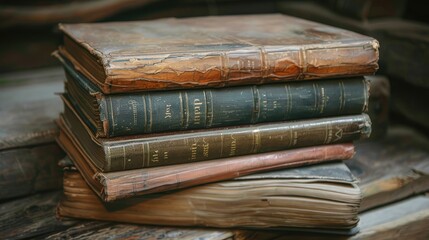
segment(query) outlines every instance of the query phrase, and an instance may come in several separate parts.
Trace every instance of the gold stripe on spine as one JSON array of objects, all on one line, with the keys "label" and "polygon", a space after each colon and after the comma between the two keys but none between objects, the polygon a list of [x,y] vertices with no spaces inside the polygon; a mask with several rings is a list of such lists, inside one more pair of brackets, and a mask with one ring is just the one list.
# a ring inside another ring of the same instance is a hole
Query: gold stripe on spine
[{"label": "gold stripe on spine", "polygon": [[205,119],[203,128],[206,128],[207,127],[208,113],[208,108],[207,97],[206,90],[202,90],[204,99],[205,112],[204,113]]},{"label": "gold stripe on spine", "polygon": [[145,142],[146,149],[147,165],[146,167],[149,167],[150,165],[150,160],[151,162],[150,155],[150,146],[148,142]]},{"label": "gold stripe on spine", "polygon": [[339,113],[342,113],[345,106],[345,95],[344,82],[342,81],[339,82],[340,90],[340,100]]},{"label": "gold stripe on spine", "polygon": [[147,95],[143,95],[142,98],[143,103],[144,117],[144,132],[148,133],[146,132],[148,132],[147,125],[148,125],[147,122],[147,109],[145,96]]},{"label": "gold stripe on spine", "polygon": [[209,93],[210,97],[210,104],[207,105],[207,109],[210,105],[210,111],[208,111],[209,115],[206,117],[208,117],[207,122],[208,122],[207,127],[211,127],[213,123],[214,116],[213,103],[213,97],[212,90],[208,90],[210,94]]},{"label": "gold stripe on spine", "polygon": [[313,83],[312,86],[313,86],[314,94],[315,101],[314,106],[314,111],[317,112],[318,108],[318,95],[317,93],[318,87],[317,83]]},{"label": "gold stripe on spine", "polygon": [[186,91],[184,92],[185,98],[184,111],[186,115],[184,126],[186,130],[187,129],[189,125],[190,114],[190,110],[188,97],[188,95]]},{"label": "gold stripe on spine", "polygon": [[370,96],[368,96],[369,94],[369,90],[368,88],[370,87],[367,81],[368,80],[363,79],[362,81],[363,87],[364,85],[363,89],[364,93],[363,91],[364,100],[365,98],[362,108],[362,110],[360,111],[365,112],[367,110],[368,102]]},{"label": "gold stripe on spine", "polygon": [[251,87],[253,98],[254,99],[253,104],[253,109],[252,113],[251,122],[253,124],[258,121],[260,117],[261,99],[259,89],[257,86],[252,86],[254,87]]},{"label": "gold stripe on spine", "polygon": [[115,128],[115,124],[113,112],[114,112],[113,109],[113,105],[112,100],[109,96],[108,100],[109,98],[109,102],[111,109],[110,114],[111,112],[112,126],[112,135],[114,135]]},{"label": "gold stripe on spine", "polygon": [[152,114],[153,116],[152,109],[152,103],[150,94],[148,92],[147,96],[148,98],[148,102],[149,118],[148,131],[151,132],[152,132],[153,117]]},{"label": "gold stripe on spine", "polygon": [[181,90],[179,93],[179,101],[180,117],[180,125],[181,129],[185,129],[184,122],[184,113],[183,100],[183,96]]}]

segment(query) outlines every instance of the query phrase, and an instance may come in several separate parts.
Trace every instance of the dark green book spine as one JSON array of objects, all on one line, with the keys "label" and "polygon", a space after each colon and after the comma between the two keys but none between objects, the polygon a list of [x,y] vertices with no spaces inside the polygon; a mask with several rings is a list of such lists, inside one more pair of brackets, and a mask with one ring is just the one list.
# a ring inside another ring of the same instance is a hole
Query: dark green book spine
[{"label": "dark green book spine", "polygon": [[368,137],[371,131],[371,123],[367,114],[355,115],[276,123],[252,125],[240,127],[198,131],[156,136],[152,137],[113,141],[104,141],[103,145],[106,158],[105,167],[106,172],[167,165],[224,158],[250,154],[283,150],[301,147],[335,143],[349,142],[362,138]]},{"label": "dark green book spine", "polygon": [[103,123],[104,135],[111,137],[149,133],[240,125],[310,118],[333,116],[363,113],[367,108],[369,93],[368,82],[362,78],[353,78],[351,79],[337,79],[323,80],[253,86],[245,86],[215,89],[199,89],[184,91],[170,91],[123,95],[105,95],[100,101],[100,118]]}]

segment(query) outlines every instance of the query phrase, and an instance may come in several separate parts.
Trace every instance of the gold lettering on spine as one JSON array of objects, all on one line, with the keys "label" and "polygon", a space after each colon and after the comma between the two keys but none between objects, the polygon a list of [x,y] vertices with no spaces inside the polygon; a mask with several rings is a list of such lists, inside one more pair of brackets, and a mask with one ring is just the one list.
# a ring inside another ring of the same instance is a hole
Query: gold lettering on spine
[{"label": "gold lettering on spine", "polygon": [[208,156],[209,158],[209,144],[210,143],[206,142],[205,138],[203,138],[203,156],[207,158]]},{"label": "gold lettering on spine", "polygon": [[327,137],[326,138],[325,142],[326,144],[331,143],[333,134],[332,127],[332,125],[331,124],[327,124],[326,129],[326,133],[325,133]]},{"label": "gold lettering on spine", "polygon": [[328,100],[329,100],[325,93],[325,88],[323,87],[320,88],[321,96],[320,112],[322,114],[324,111]]},{"label": "gold lettering on spine", "polygon": [[195,125],[199,125],[201,122],[201,105],[204,103],[199,99],[195,99],[194,102],[194,117],[193,121]]},{"label": "gold lettering on spine", "polygon": [[136,100],[132,100],[132,99],[128,101],[128,104],[132,105],[131,106],[132,113],[133,117],[133,125],[136,126],[137,124],[138,115],[137,117],[138,110],[137,112],[137,106],[138,104]]},{"label": "gold lettering on spine", "polygon": [[232,138],[230,149],[229,156],[235,156],[236,154],[237,142],[235,138],[231,135],[231,140]]},{"label": "gold lettering on spine", "polygon": [[336,142],[342,139],[343,131],[343,129],[337,126],[334,128],[336,128],[335,135],[335,140],[334,138],[333,142]]},{"label": "gold lettering on spine", "polygon": [[278,108],[278,104],[277,100],[274,100],[273,103],[273,109],[277,109]]},{"label": "gold lettering on spine", "polygon": [[149,118],[148,131],[152,131],[153,118],[152,113],[153,115],[152,110],[152,103],[150,94],[146,95],[148,96],[148,102]]},{"label": "gold lettering on spine", "polygon": [[170,118],[172,117],[171,108],[171,104],[166,104],[165,117],[164,117],[165,119]]},{"label": "gold lettering on spine", "polygon": [[168,152],[167,151],[163,153],[163,158],[164,160],[168,160]]},{"label": "gold lettering on spine", "polygon": [[191,146],[191,160],[196,160],[197,158],[197,143],[193,143]]},{"label": "gold lettering on spine", "polygon": [[153,154],[152,155],[151,161],[155,163],[159,162],[159,150],[155,150]]}]

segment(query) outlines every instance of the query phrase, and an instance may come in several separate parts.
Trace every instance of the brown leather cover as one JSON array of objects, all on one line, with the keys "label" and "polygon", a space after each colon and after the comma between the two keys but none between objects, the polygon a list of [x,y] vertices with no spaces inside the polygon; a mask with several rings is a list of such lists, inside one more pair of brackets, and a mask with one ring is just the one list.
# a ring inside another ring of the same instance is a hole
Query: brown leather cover
[{"label": "brown leather cover", "polygon": [[60,53],[72,62],[76,68],[100,87],[104,93],[200,87],[219,87],[228,85],[255,84],[277,81],[363,75],[373,74],[378,68],[378,42],[372,38],[348,31],[280,14],[266,15],[217,16],[181,19],[166,19],[147,21],[77,24],[64,24],[59,26],[65,35],[64,40],[65,46],[60,48]]},{"label": "brown leather cover", "polygon": [[[351,158],[354,154],[354,146],[351,144],[340,144],[302,148],[290,150],[243,156],[208,161],[149,168],[114,172],[108,173],[102,173],[98,171],[84,151],[78,147],[76,139],[69,135],[66,131],[62,130],[58,138],[58,142],[67,153],[92,189],[100,196],[102,200],[108,202],[133,196],[184,188],[211,182],[225,180],[258,172],[302,165],[312,164],[322,162],[334,160],[343,160]],[[57,121],[61,129],[64,129],[64,125],[61,121]]]}]

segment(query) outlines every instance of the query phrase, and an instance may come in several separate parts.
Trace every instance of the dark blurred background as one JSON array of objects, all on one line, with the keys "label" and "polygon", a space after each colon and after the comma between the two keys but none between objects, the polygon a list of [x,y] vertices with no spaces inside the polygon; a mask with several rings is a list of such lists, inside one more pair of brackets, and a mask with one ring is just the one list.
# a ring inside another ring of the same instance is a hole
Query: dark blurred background
[{"label": "dark blurred background", "polygon": [[[296,16],[351,30],[375,37],[380,41],[380,70],[376,73],[390,80],[391,97],[389,105],[391,118],[395,121],[408,123],[426,132],[429,127],[429,110],[425,103],[429,100],[429,25],[429,19],[424,1],[390,0],[360,0],[278,1],[268,0],[263,1],[247,0],[178,0],[174,1],[160,0],[44,0],[35,1],[25,0],[19,1],[8,0],[0,2],[0,74],[43,68],[53,68],[59,64],[50,55],[61,43],[60,35],[56,25],[60,22],[89,22],[122,21],[163,18],[168,17],[187,17],[213,15],[280,13]],[[382,106],[380,106],[373,111],[382,111]],[[0,84],[10,80],[0,79]]]}]

